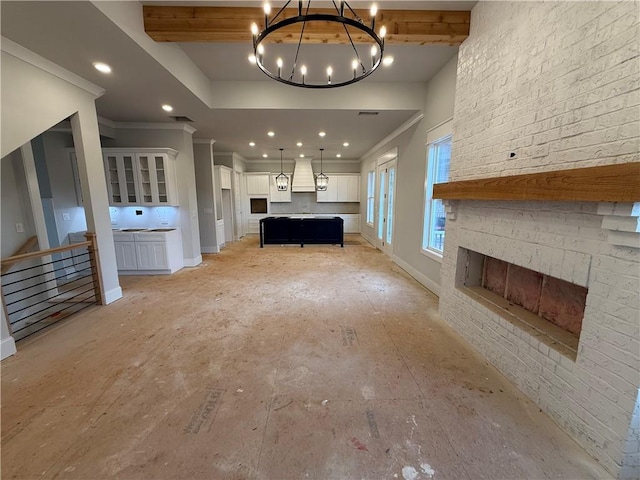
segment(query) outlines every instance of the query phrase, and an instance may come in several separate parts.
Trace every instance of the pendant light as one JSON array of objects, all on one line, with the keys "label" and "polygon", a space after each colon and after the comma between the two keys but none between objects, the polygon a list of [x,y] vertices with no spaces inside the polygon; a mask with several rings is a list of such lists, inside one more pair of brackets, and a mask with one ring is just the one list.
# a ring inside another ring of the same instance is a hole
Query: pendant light
[{"label": "pendant light", "polygon": [[283,172],[283,148],[280,148],[281,166],[281,170],[280,174],[276,176],[275,180],[276,186],[278,191],[287,191],[289,182],[289,178]]},{"label": "pendant light", "polygon": [[321,169],[320,173],[316,177],[316,187],[317,191],[325,191],[327,190],[328,182],[328,178],[323,172],[322,166],[323,152],[323,148],[320,149],[321,163]]}]

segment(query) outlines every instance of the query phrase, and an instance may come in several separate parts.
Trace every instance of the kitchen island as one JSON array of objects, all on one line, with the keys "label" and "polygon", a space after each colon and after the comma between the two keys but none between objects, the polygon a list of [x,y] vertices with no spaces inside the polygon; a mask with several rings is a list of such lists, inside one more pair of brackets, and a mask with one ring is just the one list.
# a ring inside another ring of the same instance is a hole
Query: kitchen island
[{"label": "kitchen island", "polygon": [[267,217],[260,220],[260,247],[263,248],[265,244],[299,244],[302,248],[306,244],[339,244],[344,248],[344,230],[343,219],[339,217],[325,217],[320,216],[312,218],[280,217]]}]

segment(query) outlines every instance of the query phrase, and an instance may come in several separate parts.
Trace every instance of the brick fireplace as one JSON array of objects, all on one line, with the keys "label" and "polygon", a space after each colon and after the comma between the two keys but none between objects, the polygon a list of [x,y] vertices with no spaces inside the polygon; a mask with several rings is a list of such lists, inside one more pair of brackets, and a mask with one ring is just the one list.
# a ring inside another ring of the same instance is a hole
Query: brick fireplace
[{"label": "brick fireplace", "polygon": [[[582,184],[592,199],[564,195],[575,186],[549,173],[596,167],[624,167],[637,179],[640,156],[638,65],[639,12],[633,2],[478,2],[472,11],[470,37],[461,45],[458,61],[450,184],[481,179],[500,194],[497,180],[530,173],[543,176],[512,183],[511,199],[489,197],[482,192],[448,201],[446,235],[441,276],[440,313],[443,318],[618,479],[640,478],[640,426],[638,401],[640,359],[640,188],[631,186],[625,201],[601,197],[597,176]],[[557,192],[544,199],[535,195],[536,187]]]}]

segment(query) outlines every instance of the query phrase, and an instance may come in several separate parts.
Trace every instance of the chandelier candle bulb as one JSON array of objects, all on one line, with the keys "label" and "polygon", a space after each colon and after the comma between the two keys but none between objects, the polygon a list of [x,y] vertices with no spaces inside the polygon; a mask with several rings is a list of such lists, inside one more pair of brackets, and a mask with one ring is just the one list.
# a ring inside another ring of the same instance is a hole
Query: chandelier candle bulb
[{"label": "chandelier candle bulb", "polygon": [[251,31],[254,37],[258,35],[259,31],[257,24],[255,22],[251,24]]},{"label": "chandelier candle bulb", "polygon": [[332,77],[333,70],[331,66],[330,65],[327,69],[328,83],[331,84],[331,75]]},{"label": "chandelier candle bulb", "polygon": [[278,77],[281,77],[281,71],[283,64],[283,60],[280,58],[278,58],[276,64],[277,62],[278,72]]},{"label": "chandelier candle bulb", "polygon": [[307,73],[307,67],[304,65],[302,65],[301,69],[302,81],[303,86],[305,82],[305,77]]},{"label": "chandelier candle bulb", "polygon": [[386,36],[387,30],[385,26],[382,26],[380,30],[380,34],[379,35],[383,40],[385,36]]},{"label": "chandelier candle bulb", "polygon": [[357,74],[358,61],[355,58],[352,62],[352,66],[354,79],[356,78]]}]

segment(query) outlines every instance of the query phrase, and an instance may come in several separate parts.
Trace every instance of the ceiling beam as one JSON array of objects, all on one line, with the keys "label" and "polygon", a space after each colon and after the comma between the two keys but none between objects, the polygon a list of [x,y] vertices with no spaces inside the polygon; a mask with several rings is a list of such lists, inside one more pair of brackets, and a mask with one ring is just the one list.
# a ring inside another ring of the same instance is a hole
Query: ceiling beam
[{"label": "ceiling beam", "polygon": [[[250,23],[256,22],[260,25],[264,20],[264,14],[261,8],[243,7],[199,7],[144,5],[143,10],[145,32],[157,42],[206,42],[251,43]],[[427,45],[440,44],[457,46],[463,42],[469,34],[470,11],[384,10],[377,13],[376,26],[385,25],[388,32],[384,42],[388,44],[408,44]],[[316,43],[347,44],[349,40],[342,25],[325,22],[314,22],[305,26],[305,43]],[[270,42],[279,43],[298,43],[299,27],[292,26],[273,33],[269,37]],[[352,37],[355,43],[371,43],[367,34],[352,32]],[[286,9],[280,18],[286,18],[298,15],[297,9]],[[362,19],[369,19],[368,10],[355,10]],[[330,9],[314,9],[313,13],[337,13]]]}]

